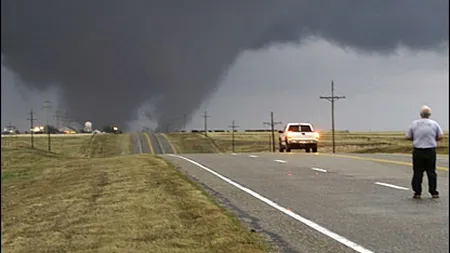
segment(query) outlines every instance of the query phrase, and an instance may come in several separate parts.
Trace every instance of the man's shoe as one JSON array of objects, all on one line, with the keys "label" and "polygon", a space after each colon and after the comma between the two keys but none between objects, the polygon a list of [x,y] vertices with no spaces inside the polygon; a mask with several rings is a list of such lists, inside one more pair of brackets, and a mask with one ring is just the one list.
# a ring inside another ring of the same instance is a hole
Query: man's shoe
[{"label": "man's shoe", "polygon": [[432,198],[439,198],[439,195],[438,194],[434,194],[433,193]]},{"label": "man's shoe", "polygon": [[414,194],[413,197],[415,199],[421,199],[421,195],[419,194]]}]

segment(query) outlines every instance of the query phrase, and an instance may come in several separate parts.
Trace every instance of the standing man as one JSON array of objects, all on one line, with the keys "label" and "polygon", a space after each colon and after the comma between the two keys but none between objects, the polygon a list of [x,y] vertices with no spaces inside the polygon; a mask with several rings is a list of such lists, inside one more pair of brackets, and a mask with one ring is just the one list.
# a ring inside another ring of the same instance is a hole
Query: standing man
[{"label": "standing man", "polygon": [[427,106],[423,105],[420,111],[420,119],[413,121],[406,135],[406,139],[413,141],[413,169],[412,188],[414,192],[413,198],[421,199],[423,174],[424,170],[427,174],[428,182],[428,188],[429,192],[433,198],[439,198],[439,192],[436,190],[437,186],[436,161],[436,151],[437,141],[443,139],[443,131],[440,126],[436,121],[429,119],[431,115],[431,109]]}]

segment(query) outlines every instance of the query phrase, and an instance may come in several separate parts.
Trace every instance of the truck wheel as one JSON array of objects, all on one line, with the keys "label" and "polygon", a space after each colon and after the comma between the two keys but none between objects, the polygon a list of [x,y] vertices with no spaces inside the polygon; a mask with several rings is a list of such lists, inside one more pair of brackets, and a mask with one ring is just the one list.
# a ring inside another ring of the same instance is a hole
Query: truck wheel
[{"label": "truck wheel", "polygon": [[289,144],[286,144],[286,152],[291,152],[291,148],[290,148]]},{"label": "truck wheel", "polygon": [[312,148],[312,152],[315,153],[317,152],[317,146]]},{"label": "truck wheel", "polygon": [[310,148],[307,148],[305,149],[306,153],[310,153]]},{"label": "truck wheel", "polygon": [[281,141],[279,138],[279,152],[284,152],[284,148],[282,144],[281,145]]}]

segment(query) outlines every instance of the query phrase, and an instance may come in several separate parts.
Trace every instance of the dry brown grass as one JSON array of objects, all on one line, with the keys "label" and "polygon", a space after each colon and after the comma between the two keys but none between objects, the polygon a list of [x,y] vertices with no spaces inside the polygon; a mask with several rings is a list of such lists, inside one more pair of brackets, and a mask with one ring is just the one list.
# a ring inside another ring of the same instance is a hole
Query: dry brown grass
[{"label": "dry brown grass", "polygon": [[173,145],[179,153],[217,153],[221,151],[215,144],[212,139],[200,134],[196,133],[170,133],[165,135]]},{"label": "dry brown grass", "polygon": [[147,155],[125,156],[121,155],[129,145],[125,136],[111,135],[93,140],[92,149],[87,149],[92,158],[84,158],[79,155],[68,155],[63,152],[49,153],[42,150],[35,150],[20,148],[4,148],[1,153],[2,171],[2,216],[1,231],[2,251],[14,253],[19,252],[250,252],[265,252],[266,247],[260,238],[240,226],[238,221],[212,202],[202,191],[162,159]]},{"label": "dry brown grass", "polygon": [[[129,141],[130,135],[126,134],[117,135],[109,134],[87,135],[51,135],[51,153],[64,154],[71,157],[110,157],[120,155],[127,155],[131,154],[131,142]],[[6,136],[2,138],[2,148],[30,148],[31,145],[30,136]],[[34,142],[35,149],[46,151],[48,150],[48,140],[46,135],[35,135]]]},{"label": "dry brown grass", "polygon": [[102,134],[100,135],[95,135],[91,140],[90,148],[88,154],[89,157],[97,158],[100,157],[111,157],[123,155],[127,155],[131,154],[131,146],[130,135],[126,134],[115,135],[111,134]]},{"label": "dry brown grass", "polygon": [[[398,132],[336,132],[336,148],[337,152],[347,152],[370,153],[380,152],[393,153],[408,153],[412,151],[411,142],[404,139],[404,133]],[[252,132],[237,132],[235,135],[235,152],[261,152],[270,151],[271,136],[271,132],[250,133]],[[232,141],[231,132],[225,133],[208,133],[208,136],[221,152],[232,152]],[[331,152],[332,148],[332,140],[331,133],[325,132],[321,134],[321,139],[319,149],[320,152]],[[438,153],[444,154],[448,154],[448,134],[447,132],[445,140],[439,142]],[[183,139],[182,133],[168,135],[173,138]],[[278,151],[278,133],[275,133],[275,140],[276,148]],[[195,151],[187,149],[186,154]],[[209,152],[214,152],[211,148]],[[196,143],[192,139],[191,142]],[[186,135],[193,135],[191,134],[183,134]]]},{"label": "dry brown grass", "polygon": [[[94,137],[94,135],[51,135],[51,151],[54,153],[62,153],[72,157],[81,157],[88,156],[91,141]],[[2,148],[31,148],[31,143],[30,136],[2,136],[1,140]],[[34,149],[48,151],[48,140],[46,135],[35,135],[34,142]]]}]

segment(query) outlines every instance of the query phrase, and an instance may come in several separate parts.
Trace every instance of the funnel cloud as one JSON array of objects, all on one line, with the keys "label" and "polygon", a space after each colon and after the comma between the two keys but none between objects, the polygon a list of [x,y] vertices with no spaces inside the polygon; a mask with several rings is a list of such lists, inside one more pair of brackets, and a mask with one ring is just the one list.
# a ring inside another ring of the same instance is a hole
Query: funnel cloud
[{"label": "funnel cloud", "polygon": [[342,47],[349,47],[365,53],[389,54],[401,45],[414,50],[441,50],[448,41],[448,1],[395,0],[373,1],[344,0],[338,1],[327,0],[315,1],[284,0],[210,1],[139,0],[129,1],[118,0],[74,1],[44,0],[1,0],[2,64],[20,77],[23,85],[30,89],[45,90],[54,86],[62,92],[63,100],[71,116],[80,121],[90,119],[100,125],[117,123],[123,124],[137,117],[137,109],[146,104],[152,105],[149,115],[160,127],[185,114],[189,118],[198,108],[218,87],[220,79],[241,52],[266,47],[275,43],[300,43],[311,36],[320,37]]}]

